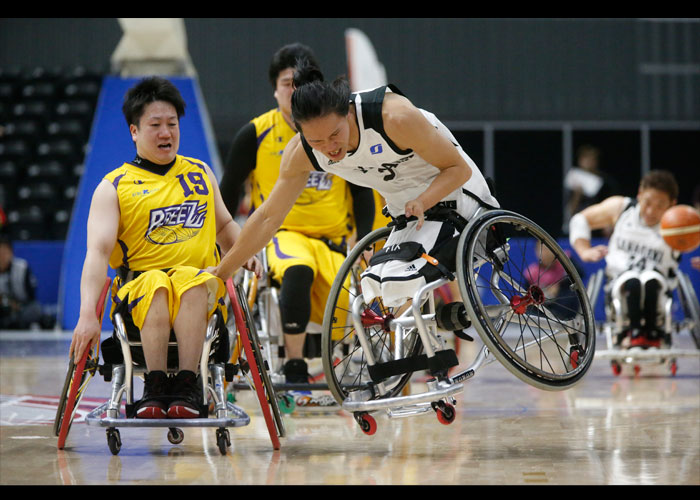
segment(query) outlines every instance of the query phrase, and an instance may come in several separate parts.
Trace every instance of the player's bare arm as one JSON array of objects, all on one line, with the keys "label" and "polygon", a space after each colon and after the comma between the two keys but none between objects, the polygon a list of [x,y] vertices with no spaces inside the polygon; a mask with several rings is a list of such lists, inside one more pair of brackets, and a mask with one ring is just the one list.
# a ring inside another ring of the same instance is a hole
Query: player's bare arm
[{"label": "player's bare arm", "polygon": [[231,250],[226,253],[214,272],[221,279],[226,280],[234,274],[245,262],[264,248],[274,235],[281,225],[297,199],[306,186],[310,172],[313,168],[301,144],[298,134],[290,141],[285,149],[281,162],[279,177],[269,196],[251,216],[246,222]]},{"label": "player's bare arm", "polygon": [[591,246],[590,231],[614,226],[622,211],[624,206],[625,198],[621,196],[612,196],[595,205],[588,207],[578,214],[573,217],[570,224],[571,243],[574,249],[584,262],[597,262],[604,258],[607,254],[607,246],[603,245],[599,245]]},{"label": "player's bare arm", "polygon": [[453,144],[446,138],[440,134],[437,130],[409,100],[402,96],[395,94],[387,94],[383,108],[383,120],[386,133],[399,148],[412,150],[422,158],[440,170],[439,174],[425,191],[414,200],[409,201],[406,205],[406,216],[417,216],[419,220],[418,227],[422,227],[424,211],[432,207],[446,196],[469,180],[471,176],[471,169]]},{"label": "player's bare arm", "polygon": [[[205,169],[210,180],[214,194],[216,229],[216,239],[223,255],[233,246],[239,236],[241,229],[239,225],[233,218],[226,206],[221,195],[217,180],[213,172],[209,166],[205,164]],[[262,272],[262,265],[257,258],[254,256],[245,263],[244,267],[260,276]]]},{"label": "player's bare arm", "polygon": [[96,189],[93,195],[87,223],[87,251],[82,273],[80,286],[81,298],[79,319],[73,334],[69,353],[77,360],[90,345],[99,341],[101,330],[101,325],[95,313],[97,302],[106,278],[109,259],[116,243],[120,214],[116,191],[113,185],[104,179]]}]

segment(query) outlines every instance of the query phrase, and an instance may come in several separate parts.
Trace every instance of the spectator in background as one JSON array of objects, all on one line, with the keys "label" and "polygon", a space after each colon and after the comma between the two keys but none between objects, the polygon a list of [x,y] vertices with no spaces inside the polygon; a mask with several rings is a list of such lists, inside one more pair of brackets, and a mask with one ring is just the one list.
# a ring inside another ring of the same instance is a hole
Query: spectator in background
[{"label": "spectator in background", "polygon": [[[545,304],[558,318],[563,319],[571,317],[576,313],[578,301],[574,292],[571,288],[571,283],[560,261],[548,246],[543,246],[541,241],[538,240],[536,250],[537,261],[530,264],[524,274],[528,285],[536,285],[541,288],[549,299]],[[573,259],[568,250],[567,253],[580,276],[583,276],[583,272]]]},{"label": "spectator in background", "polygon": [[39,328],[42,314],[41,307],[36,298],[37,281],[26,260],[16,257],[10,239],[5,235],[0,235],[0,329],[18,329]]},{"label": "spectator in background", "polygon": [[[600,169],[600,149],[590,145],[581,145],[577,151],[577,164],[568,171],[564,181],[567,199],[567,212],[565,220],[569,221],[570,217],[590,206],[596,204],[617,193],[617,188],[613,179]],[[594,232],[593,237],[608,237],[611,229],[604,228]]]}]

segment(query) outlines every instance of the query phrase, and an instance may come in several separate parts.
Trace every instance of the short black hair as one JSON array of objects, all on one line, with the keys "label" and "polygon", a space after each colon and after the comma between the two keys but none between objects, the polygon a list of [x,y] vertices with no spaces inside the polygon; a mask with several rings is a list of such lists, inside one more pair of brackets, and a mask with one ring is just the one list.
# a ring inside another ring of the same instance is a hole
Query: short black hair
[{"label": "short black hair", "polygon": [[315,54],[311,48],[301,43],[293,43],[281,47],[273,56],[269,65],[268,74],[269,80],[273,88],[276,88],[277,79],[282,71],[288,68],[295,68],[301,60],[307,61],[314,66],[319,67]]},{"label": "short black hair", "polygon": [[674,176],[671,172],[663,170],[651,170],[643,177],[640,183],[640,189],[652,188],[667,193],[671,200],[677,200],[679,195],[679,186]]},{"label": "short black hair", "polygon": [[143,79],[129,90],[125,96],[122,111],[126,120],[128,125],[134,125],[138,126],[146,106],[152,102],[161,101],[167,102],[173,105],[177,113],[179,119],[184,116],[186,104],[179,91],[175,85],[167,79],[156,76],[152,76]]},{"label": "short black hair", "polygon": [[0,246],[7,246],[12,249],[12,242],[9,236],[3,231],[4,232],[0,232]]}]

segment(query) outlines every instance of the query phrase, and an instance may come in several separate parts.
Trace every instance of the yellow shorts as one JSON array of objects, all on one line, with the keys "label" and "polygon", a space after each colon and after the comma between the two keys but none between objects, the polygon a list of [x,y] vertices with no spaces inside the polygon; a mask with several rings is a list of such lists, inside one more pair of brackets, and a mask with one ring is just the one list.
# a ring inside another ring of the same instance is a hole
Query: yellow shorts
[{"label": "yellow shorts", "polygon": [[134,279],[122,285],[119,278],[115,279],[112,288],[112,303],[111,316],[117,309],[130,315],[134,325],[141,330],[156,290],[162,288],[167,291],[171,325],[173,324],[180,308],[180,299],[187,290],[204,283],[208,291],[208,319],[216,310],[218,306],[226,319],[226,313],[225,300],[226,288],[223,281],[213,275],[196,268],[188,266],[175,266],[166,272],[159,270],[152,270],[141,273]]},{"label": "yellow shorts", "polygon": [[[276,234],[266,248],[268,264],[272,278],[280,283],[286,270],[293,266],[302,265],[310,267],[313,271],[314,277],[311,293],[311,313],[310,322],[322,324],[324,311],[329,292],[337,273],[345,258],[344,254],[331,250],[324,241],[304,235],[298,232],[283,230]],[[332,241],[338,246],[343,242],[343,238],[339,238]]]}]

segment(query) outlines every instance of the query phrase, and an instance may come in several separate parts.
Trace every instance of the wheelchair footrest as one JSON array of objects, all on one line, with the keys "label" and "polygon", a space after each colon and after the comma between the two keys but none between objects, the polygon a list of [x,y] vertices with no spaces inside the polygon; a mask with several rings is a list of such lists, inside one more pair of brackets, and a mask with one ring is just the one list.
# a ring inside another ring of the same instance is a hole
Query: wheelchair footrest
[{"label": "wheelchair footrest", "polygon": [[179,419],[157,419],[119,418],[102,417],[108,408],[109,402],[106,402],[92,410],[86,417],[85,420],[88,425],[104,427],[214,427],[236,427],[245,426],[250,423],[250,417],[239,407],[229,402],[226,403],[227,416],[222,418],[211,417],[203,418]]},{"label": "wheelchair footrest", "polygon": [[463,383],[452,383],[444,381],[436,381],[432,384],[429,384],[429,390],[422,393],[386,398],[363,400],[355,400],[350,396],[343,401],[342,408],[349,412],[365,411],[370,412],[385,409],[394,409],[399,411],[403,408],[412,407],[416,407],[422,403],[431,403],[447,397],[453,396],[463,391],[464,387]]},{"label": "wheelchair footrest", "polygon": [[412,357],[399,359],[373,365],[368,367],[369,374],[374,382],[379,382],[392,376],[404,374],[427,369],[433,372],[437,372],[448,369],[459,364],[456,352],[452,349],[448,349],[441,351],[437,351],[434,357],[429,358],[424,354]]}]

